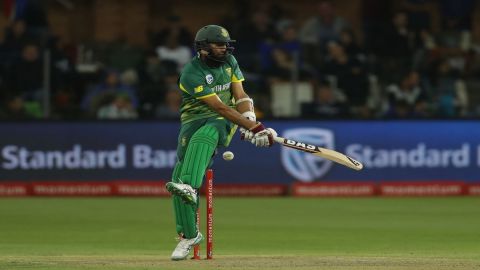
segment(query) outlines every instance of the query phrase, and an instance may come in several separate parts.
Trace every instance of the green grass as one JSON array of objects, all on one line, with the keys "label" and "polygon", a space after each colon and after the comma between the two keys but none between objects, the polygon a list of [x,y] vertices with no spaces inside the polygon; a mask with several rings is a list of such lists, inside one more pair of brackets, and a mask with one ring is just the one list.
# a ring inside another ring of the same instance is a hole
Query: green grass
[{"label": "green grass", "polygon": [[[452,197],[446,198],[353,198],[318,199],[280,198],[215,198],[214,243],[214,261],[170,262],[169,257],[176,244],[175,239],[173,214],[170,200],[165,198],[26,198],[0,199],[0,269],[163,269],[471,269],[480,268],[480,197]],[[202,227],[206,227],[203,213]]]}]

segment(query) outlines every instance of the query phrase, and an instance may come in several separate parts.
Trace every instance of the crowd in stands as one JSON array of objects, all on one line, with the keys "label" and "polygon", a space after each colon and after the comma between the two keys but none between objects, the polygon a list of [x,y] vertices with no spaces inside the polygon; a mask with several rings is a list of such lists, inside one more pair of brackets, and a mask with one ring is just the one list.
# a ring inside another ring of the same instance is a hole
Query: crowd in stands
[{"label": "crowd in stands", "polygon": [[[333,1],[320,1],[315,7],[317,15],[299,22],[292,19],[293,15],[280,4],[258,4],[254,7],[247,1],[241,1],[221,20],[211,22],[225,26],[236,41],[234,53],[246,78],[243,86],[255,100],[258,116],[269,118],[277,116],[271,102],[276,87],[282,83],[305,82],[310,86],[312,95],[310,99],[300,104],[298,113],[290,116],[306,118],[327,119],[404,119],[471,118],[480,117],[480,109],[471,100],[478,90],[472,82],[479,73],[478,48],[472,40],[474,0],[447,0],[437,1],[441,22],[441,31],[432,31],[432,17],[423,7],[430,1],[405,0],[401,8],[390,12],[383,10],[380,3],[389,1],[364,1],[378,3],[364,17],[361,33],[364,40],[360,43],[350,22],[338,15]],[[144,48],[137,47],[121,36],[112,43],[67,44],[50,32],[44,10],[36,10],[35,21],[26,16],[13,19],[0,35],[0,120],[37,119],[41,118],[75,120],[80,119],[178,119],[181,95],[177,85],[177,79],[182,66],[194,56],[192,48],[194,34],[185,27],[180,16],[171,15],[161,31],[148,35],[149,45]],[[43,108],[47,102],[50,109],[47,114]]]}]

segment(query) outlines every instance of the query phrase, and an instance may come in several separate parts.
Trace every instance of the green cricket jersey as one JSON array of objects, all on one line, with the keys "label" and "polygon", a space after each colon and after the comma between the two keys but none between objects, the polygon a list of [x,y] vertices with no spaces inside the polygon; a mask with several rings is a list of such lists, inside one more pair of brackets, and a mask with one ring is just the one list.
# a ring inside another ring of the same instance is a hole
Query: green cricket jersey
[{"label": "green cricket jersey", "polygon": [[182,124],[196,120],[212,117],[219,117],[219,115],[206,104],[201,99],[211,96],[216,95],[221,99],[224,104],[231,107],[235,107],[231,88],[231,82],[239,82],[244,80],[243,75],[234,56],[229,55],[225,64],[217,68],[211,68],[201,61],[199,56],[194,57],[190,62],[186,64],[181,73],[179,82],[179,86],[182,91],[182,102],[180,110]]}]

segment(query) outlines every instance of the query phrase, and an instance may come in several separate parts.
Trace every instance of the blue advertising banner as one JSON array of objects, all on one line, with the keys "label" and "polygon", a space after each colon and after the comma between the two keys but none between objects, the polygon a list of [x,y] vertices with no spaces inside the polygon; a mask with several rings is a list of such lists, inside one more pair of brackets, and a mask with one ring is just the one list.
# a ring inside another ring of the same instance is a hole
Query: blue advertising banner
[{"label": "blue advertising banner", "polygon": [[[384,182],[399,181],[436,181],[441,180],[475,182],[480,182],[480,125],[474,121],[396,121],[392,122],[376,121],[267,121],[283,137],[337,150],[351,156],[364,163],[364,170],[356,171],[309,154],[277,145],[270,148],[258,148],[235,137],[229,149],[221,149],[214,159],[215,179],[216,183],[279,183],[329,181],[345,182],[366,181]],[[179,124],[175,122],[103,122],[69,123],[46,122],[12,123],[0,123],[0,181],[57,181],[156,180],[168,180],[175,163],[177,138]],[[220,155],[227,150],[234,152],[235,158],[231,161],[224,161]]]}]

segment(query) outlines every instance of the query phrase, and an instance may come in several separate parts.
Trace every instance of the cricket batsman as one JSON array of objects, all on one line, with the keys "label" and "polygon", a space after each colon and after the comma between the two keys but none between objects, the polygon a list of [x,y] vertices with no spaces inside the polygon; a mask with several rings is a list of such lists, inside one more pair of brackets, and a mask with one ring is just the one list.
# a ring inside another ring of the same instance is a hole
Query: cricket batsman
[{"label": "cricket batsman", "polygon": [[263,124],[256,121],[252,99],[245,93],[242,83],[244,78],[235,58],[232,54],[233,48],[229,45],[234,42],[225,28],[217,25],[207,25],[198,30],[195,37],[194,48],[197,54],[182,70],[179,80],[179,87],[182,92],[181,119],[181,126],[178,138],[177,157],[177,162],[173,171],[172,182],[166,183],[166,188],[173,196],[173,201],[176,224],[176,231],[181,238],[171,256],[171,260],[182,260],[187,258],[192,247],[199,244],[203,238],[196,225],[196,211],[198,207],[198,191],[202,184],[205,171],[211,164],[212,159],[217,147],[224,147],[228,146],[237,126],[241,127],[242,137],[259,147],[268,147],[272,145],[276,134],[274,130],[265,128]]}]

